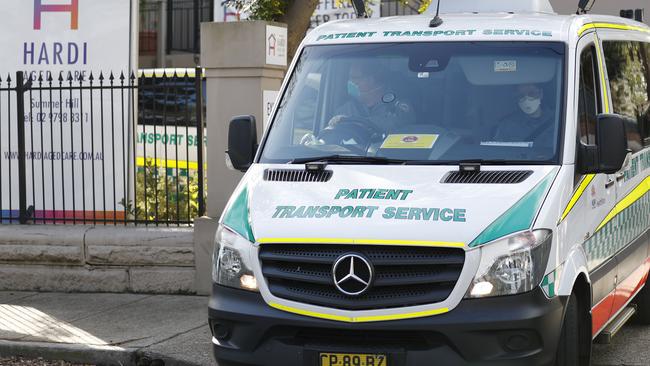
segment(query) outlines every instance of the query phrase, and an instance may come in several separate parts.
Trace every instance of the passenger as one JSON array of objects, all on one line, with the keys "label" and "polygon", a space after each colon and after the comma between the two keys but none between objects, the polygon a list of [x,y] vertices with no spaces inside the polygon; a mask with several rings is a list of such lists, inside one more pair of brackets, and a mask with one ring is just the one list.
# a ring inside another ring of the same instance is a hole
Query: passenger
[{"label": "passenger", "polygon": [[359,119],[366,120],[373,124],[376,129],[386,133],[402,125],[415,123],[416,117],[414,109],[411,104],[403,99],[396,90],[389,86],[388,79],[388,70],[375,64],[365,63],[355,63],[350,68],[349,74],[348,91],[351,97],[346,103],[336,110],[335,115],[327,124],[331,127],[335,127],[339,123],[348,119]]},{"label": "passenger", "polygon": [[553,143],[552,139],[554,123],[554,117],[551,110],[544,109],[544,96],[543,89],[535,84],[523,84],[518,86],[516,93],[518,104],[518,108],[516,112],[508,116],[498,124],[494,139],[495,141],[504,142],[539,142],[545,145],[549,145]]}]

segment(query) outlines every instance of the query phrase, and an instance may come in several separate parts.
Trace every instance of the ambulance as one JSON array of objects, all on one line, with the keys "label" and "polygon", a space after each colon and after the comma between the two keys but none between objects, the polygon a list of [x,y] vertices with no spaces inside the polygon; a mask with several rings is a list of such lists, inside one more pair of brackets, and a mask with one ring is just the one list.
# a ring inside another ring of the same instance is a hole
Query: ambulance
[{"label": "ambulance", "polygon": [[254,117],[238,116],[230,122],[228,159],[234,168],[246,172],[220,218],[215,244],[212,294],[209,305],[209,320],[215,357],[220,365],[392,366],[433,365],[589,365],[593,340],[607,341],[629,320],[650,324],[650,290],[644,288],[650,268],[650,27],[624,18],[587,14],[582,0],[578,15],[558,16],[547,0],[443,0],[424,15],[329,22],[308,33],[289,70],[268,128],[258,143]]}]

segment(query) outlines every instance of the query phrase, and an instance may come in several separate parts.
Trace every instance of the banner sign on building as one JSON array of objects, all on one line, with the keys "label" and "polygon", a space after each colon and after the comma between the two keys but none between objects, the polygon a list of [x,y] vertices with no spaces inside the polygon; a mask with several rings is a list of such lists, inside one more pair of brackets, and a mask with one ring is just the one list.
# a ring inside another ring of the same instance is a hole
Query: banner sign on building
[{"label": "banner sign on building", "polygon": [[[320,0],[320,2],[311,18],[310,30],[329,21],[343,19],[354,19],[356,15],[350,0]],[[214,13],[216,22],[227,22],[244,20],[248,18],[248,13],[238,11],[234,6],[222,5],[222,1],[215,1],[215,9]],[[373,0],[372,2],[368,2],[367,6],[369,10],[369,16],[373,18],[379,18],[381,15],[381,0]]]},{"label": "banner sign on building", "polygon": [[[53,93],[37,92],[25,94],[25,124],[27,147],[27,182],[38,182],[39,195],[32,201],[36,217],[65,217],[87,215],[88,210],[105,213],[124,210],[118,203],[127,197],[129,189],[122,184],[123,176],[112,179],[92,179],[105,175],[109,166],[111,173],[129,171],[127,157],[122,146],[114,146],[114,142],[130,141],[126,131],[131,131],[130,126],[114,125],[111,120],[123,121],[122,115],[129,115],[131,105],[111,104],[109,91],[101,97],[89,90],[79,88],[80,82],[87,86],[92,72],[95,87],[100,84],[99,75],[103,73],[104,85],[110,84],[109,75],[113,73],[118,85],[121,72],[127,77],[136,64],[132,26],[132,10],[138,6],[133,0],[0,0],[3,18],[0,24],[0,76],[4,82],[9,77],[15,81],[17,71],[22,71],[38,86],[39,77],[45,87],[50,79],[56,89],[62,76],[64,85],[74,85],[75,89],[58,88]],[[11,102],[0,104],[0,113],[11,118],[4,118],[0,130],[0,163],[11,174],[2,174],[0,196],[7,198],[2,201],[0,210],[14,212],[18,207],[18,196],[9,192],[10,187],[18,184],[18,147],[15,135],[17,120],[15,110],[16,98],[12,96]],[[92,188],[93,194],[85,193],[80,184],[72,189],[67,185],[84,180],[87,192]],[[28,183],[28,195],[31,200],[35,187]],[[129,117],[125,119],[127,125],[133,119]],[[97,122],[103,118],[103,125]],[[99,146],[105,146],[101,152]]]},{"label": "banner sign on building", "polygon": [[[335,20],[346,19],[353,19],[357,17],[351,1],[325,0],[321,0],[311,19],[311,24],[310,28],[312,29],[324,23]],[[381,0],[375,0],[367,4],[369,16],[372,18],[379,18],[381,15]]]}]

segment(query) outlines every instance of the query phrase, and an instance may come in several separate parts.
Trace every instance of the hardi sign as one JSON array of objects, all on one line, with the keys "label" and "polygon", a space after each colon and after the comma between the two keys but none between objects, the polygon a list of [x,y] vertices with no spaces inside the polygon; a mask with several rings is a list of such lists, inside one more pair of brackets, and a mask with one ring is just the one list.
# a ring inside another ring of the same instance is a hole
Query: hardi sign
[{"label": "hardi sign", "polygon": [[[62,64],[72,65],[81,64],[86,65],[88,60],[88,43],[84,42],[80,44],[75,42],[24,42],[23,47],[23,65],[53,65]],[[68,4],[44,4],[42,0],[34,0],[33,23],[33,30],[41,30],[44,16],[49,13],[57,13],[56,21],[59,21],[60,16],[58,12],[70,17],[70,30],[79,30],[79,0],[73,0]]]},{"label": "hardi sign", "polygon": [[287,47],[288,43],[287,38],[287,28],[267,25],[266,28],[266,63],[270,65],[287,66]]},{"label": "hardi sign", "polygon": [[81,44],[70,42],[66,44],[58,42],[50,43],[40,42],[24,42],[23,49],[23,65],[87,65],[88,61],[88,43],[84,42]]},{"label": "hardi sign", "polygon": [[[3,52],[0,58],[0,77],[5,82],[8,76],[15,80],[17,71],[22,71],[38,85],[38,79],[46,81],[51,79],[56,86],[61,75],[67,86],[69,77],[76,88],[81,80],[84,85],[88,85],[90,74],[94,76],[96,86],[100,83],[99,76],[101,71],[108,85],[111,71],[118,76],[123,72],[128,75],[135,65],[132,36],[131,25],[131,9],[138,3],[134,0],[0,0],[3,18],[0,24],[0,48]],[[96,122],[102,120],[111,121],[111,113],[120,117],[130,106],[117,103],[112,108],[102,108],[102,101],[98,96],[91,101],[89,92],[76,89],[50,93],[29,93],[24,103],[32,110],[25,119],[26,127],[25,139],[30,142],[26,153],[27,165],[35,164],[43,169],[27,169],[26,178],[28,182],[54,182],[55,186],[47,188],[47,197],[36,202],[35,210],[71,210],[75,201],[76,208],[89,207],[97,211],[113,211],[115,206],[120,210],[119,200],[130,195],[120,183],[113,187],[113,179],[105,179],[106,187],[99,180],[92,189],[99,194],[116,191],[117,203],[110,200],[93,202],[91,197],[80,189],[74,190],[74,194],[58,194],[65,188],[60,177],[74,177],[78,181],[93,182],[93,177],[102,176],[101,166],[115,166],[115,172],[123,172],[127,163],[122,157],[121,148],[115,147],[112,141],[129,141],[133,147],[133,136],[127,135],[129,129],[119,124],[106,123],[102,126]],[[0,104],[0,115],[11,116],[8,123],[0,125],[0,161],[7,174],[0,175],[0,195],[11,199],[2,201],[0,211],[18,207],[18,195],[9,195],[9,187],[18,185],[18,169],[17,165],[18,147],[16,138],[10,138],[16,127],[16,101],[13,97],[10,102]],[[107,146],[101,153],[91,147]],[[104,107],[111,101],[103,100]],[[115,181],[123,181],[120,175]]]}]

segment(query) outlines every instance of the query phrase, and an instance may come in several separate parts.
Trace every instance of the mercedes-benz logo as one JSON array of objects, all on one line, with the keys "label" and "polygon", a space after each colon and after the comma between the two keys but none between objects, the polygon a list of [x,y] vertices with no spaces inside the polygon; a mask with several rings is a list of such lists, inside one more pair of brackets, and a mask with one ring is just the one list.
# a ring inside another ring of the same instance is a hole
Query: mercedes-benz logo
[{"label": "mercedes-benz logo", "polygon": [[373,268],[369,261],[361,255],[351,253],[340,256],[334,263],[332,271],[334,282],[337,289],[344,294],[350,296],[357,296],[363,294],[370,288],[374,275]]}]

